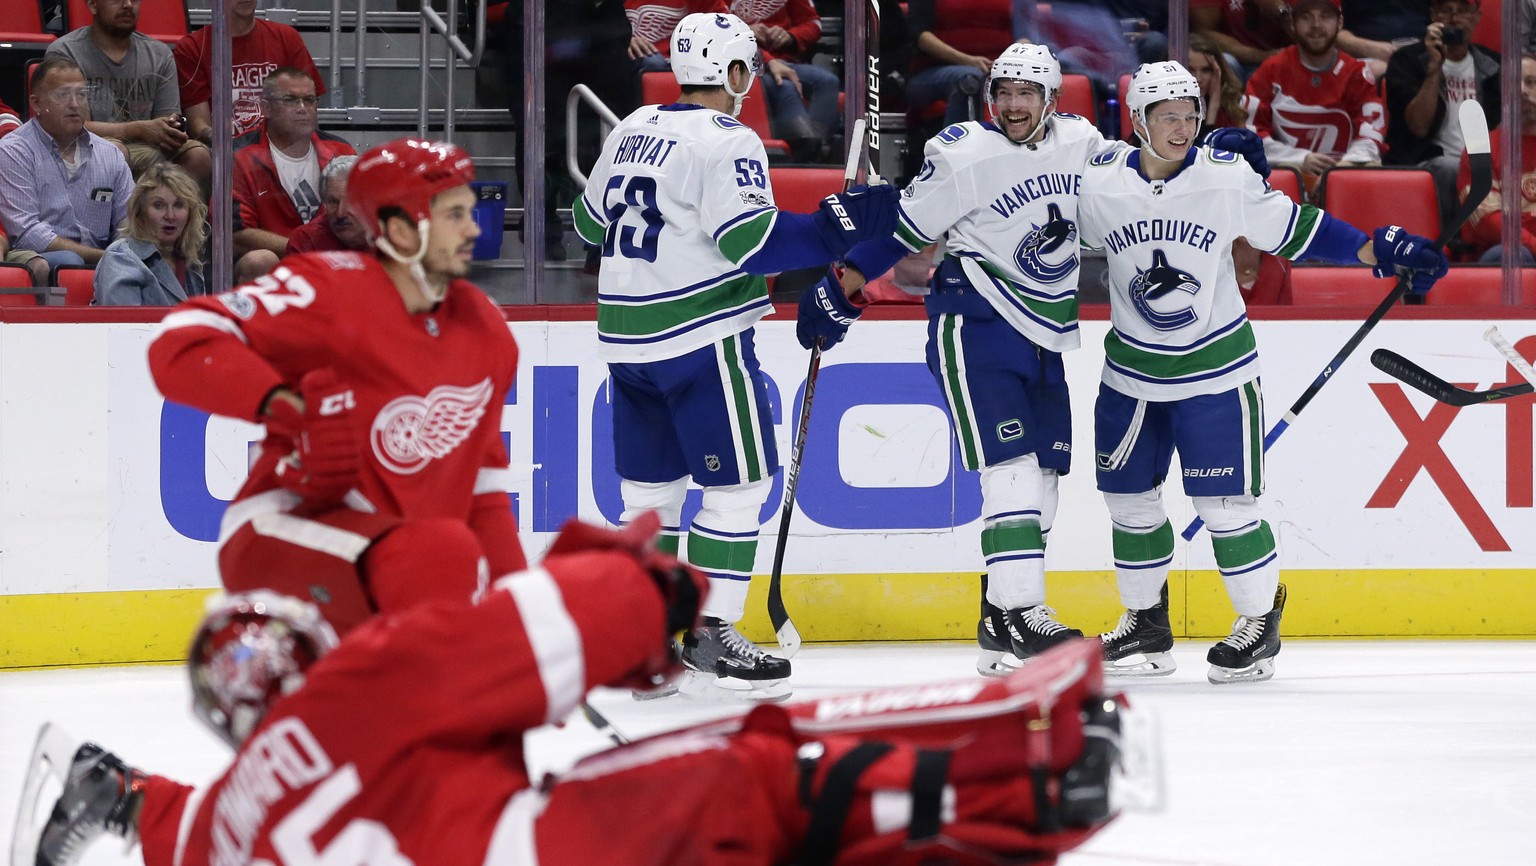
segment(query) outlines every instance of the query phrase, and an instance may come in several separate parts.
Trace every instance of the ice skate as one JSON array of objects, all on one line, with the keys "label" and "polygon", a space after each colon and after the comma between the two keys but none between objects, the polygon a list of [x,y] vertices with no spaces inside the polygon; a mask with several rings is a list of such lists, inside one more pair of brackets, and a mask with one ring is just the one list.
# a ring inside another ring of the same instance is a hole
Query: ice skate
[{"label": "ice skate", "polygon": [[683,637],[682,659],[688,670],[678,683],[678,689],[683,695],[699,700],[716,702],[737,699],[756,701],[779,701],[787,699],[792,694],[787,680],[791,671],[790,662],[766,652],[742,636],[733,625],[717,618],[706,616],[698,627]]},{"label": "ice skate", "polygon": [[1273,678],[1275,667],[1275,658],[1281,649],[1280,622],[1287,595],[1285,584],[1281,584],[1277,587],[1272,610],[1261,617],[1238,616],[1230,635],[1211,648],[1207,657],[1209,663],[1208,680],[1214,684],[1226,684],[1238,682],[1259,682]]},{"label": "ice skate", "polygon": [[986,600],[984,580],[980,617],[977,628],[977,639],[980,650],[976,666],[979,673],[985,676],[1004,676],[1016,670],[1023,664],[1023,660],[1013,654],[1013,643],[1008,633],[1006,612]]},{"label": "ice skate", "polygon": [[1108,675],[1148,677],[1172,675],[1177,666],[1171,654],[1173,642],[1168,609],[1168,587],[1164,584],[1159,602],[1151,607],[1139,610],[1127,609],[1122,615],[1115,629],[1100,636],[1103,656],[1104,672]]},{"label": "ice skate", "polygon": [[[79,861],[88,845],[108,833],[126,841],[125,851],[138,841],[137,820],[147,776],[93,743],[75,741],[54,725],[46,723],[40,731],[23,787],[12,850],[12,863],[16,866],[68,866]],[[46,819],[37,813],[44,786],[51,783],[60,791]]]},{"label": "ice skate", "polygon": [[978,626],[978,643],[981,649],[977,664],[978,673],[988,676],[1004,676],[1037,655],[1065,641],[1082,637],[1081,631],[1067,627],[1054,619],[1055,610],[1042,604],[1005,611],[983,600],[983,615]]}]

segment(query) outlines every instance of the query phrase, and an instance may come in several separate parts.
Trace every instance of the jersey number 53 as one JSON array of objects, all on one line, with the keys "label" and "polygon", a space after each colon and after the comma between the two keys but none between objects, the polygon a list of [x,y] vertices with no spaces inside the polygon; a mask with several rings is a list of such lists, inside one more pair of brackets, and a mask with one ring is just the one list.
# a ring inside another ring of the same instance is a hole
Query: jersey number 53
[{"label": "jersey number 53", "polygon": [[616,175],[609,178],[604,194],[604,210],[608,224],[604,239],[603,255],[608,258],[617,254],[627,258],[638,258],[650,262],[656,262],[659,236],[664,223],[657,205],[657,183],[655,178],[643,175],[630,177]]}]

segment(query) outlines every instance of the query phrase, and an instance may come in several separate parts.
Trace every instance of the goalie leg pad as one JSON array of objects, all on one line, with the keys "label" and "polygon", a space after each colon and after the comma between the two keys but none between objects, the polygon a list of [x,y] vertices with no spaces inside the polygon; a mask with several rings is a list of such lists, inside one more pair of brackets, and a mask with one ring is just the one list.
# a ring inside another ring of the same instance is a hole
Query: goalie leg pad
[{"label": "goalie leg pad", "polygon": [[704,488],[702,507],[689,529],[687,548],[687,561],[710,577],[711,589],[702,614],[731,623],[737,622],[743,617],[746,596],[755,560],[760,524],[760,512],[772,489],[772,480],[766,479],[742,484]]},{"label": "goalie leg pad", "polygon": [[684,476],[674,480],[665,482],[644,482],[620,479],[620,491],[624,507],[620,521],[626,525],[630,524],[644,511],[655,511],[660,518],[661,528],[655,544],[658,550],[674,555],[678,553],[682,536],[681,525],[681,516],[688,487],[688,478]]},{"label": "goalie leg pad", "polygon": [[981,474],[984,519],[981,541],[988,574],[987,599],[995,606],[1007,610],[1042,604],[1046,596],[1044,554],[1043,517],[1048,493],[1055,494],[1054,485],[1047,485],[1037,457],[1031,453],[983,468]]},{"label": "goalie leg pad", "polygon": [[1159,487],[1144,492],[1127,494],[1105,492],[1104,496],[1112,521],[1112,537],[1117,579],[1122,602],[1128,610],[1146,609],[1158,603],[1163,587],[1166,583],[1174,549],[1173,531],[1165,512]]},{"label": "goalie leg pad", "polygon": [[1222,497],[1194,497],[1193,504],[1210,529],[1215,557],[1230,599],[1239,614],[1250,617],[1263,616],[1271,609],[1279,581],[1279,566],[1276,542],[1271,527],[1261,516],[1257,498],[1250,495]]}]

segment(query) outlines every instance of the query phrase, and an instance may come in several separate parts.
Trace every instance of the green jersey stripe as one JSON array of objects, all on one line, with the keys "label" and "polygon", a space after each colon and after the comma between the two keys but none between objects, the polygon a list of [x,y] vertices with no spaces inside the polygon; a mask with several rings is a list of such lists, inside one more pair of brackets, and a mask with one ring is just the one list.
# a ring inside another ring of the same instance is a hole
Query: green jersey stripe
[{"label": "green jersey stripe", "polygon": [[1278,248],[1276,255],[1293,260],[1307,248],[1320,226],[1322,211],[1311,205],[1300,205],[1295,223],[1287,240]]},{"label": "green jersey stripe", "polygon": [[577,196],[572,209],[575,227],[582,239],[587,243],[593,245],[602,245],[605,233],[603,225],[588,211],[583,197]]},{"label": "green jersey stripe", "polygon": [[758,250],[766,241],[776,219],[777,210],[767,210],[755,217],[744,221],[730,229],[718,239],[717,244],[722,254],[737,265]]},{"label": "green jersey stripe", "polygon": [[599,303],[597,318],[600,334],[625,337],[640,337],[658,335],[676,331],[688,325],[721,318],[723,314],[742,311],[761,302],[767,295],[766,278],[753,274],[740,274],[732,278],[689,294],[665,301],[650,300],[642,304]]},{"label": "green jersey stripe", "polygon": [[1240,359],[1256,350],[1256,342],[1250,321],[1246,321],[1232,333],[1192,351],[1171,354],[1149,351],[1127,344],[1116,331],[1111,330],[1104,340],[1107,358],[1116,364],[1155,379],[1180,379],[1229,367]]}]

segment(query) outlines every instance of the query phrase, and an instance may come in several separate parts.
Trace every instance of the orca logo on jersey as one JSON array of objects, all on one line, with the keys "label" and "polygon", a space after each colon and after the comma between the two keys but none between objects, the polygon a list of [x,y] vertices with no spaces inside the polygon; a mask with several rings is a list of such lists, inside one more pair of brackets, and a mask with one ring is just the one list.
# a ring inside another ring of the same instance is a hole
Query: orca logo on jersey
[{"label": "orca logo on jersey", "polygon": [[1165,311],[1154,308],[1151,302],[1160,300],[1176,290],[1195,295],[1201,287],[1199,281],[1191,274],[1170,265],[1164,250],[1154,249],[1152,266],[1144,270],[1140,269],[1129,285],[1129,294],[1133,304],[1144,320],[1158,330],[1171,331],[1188,325],[1199,319],[1192,306],[1186,306],[1172,311]]},{"label": "orca logo on jersey", "polygon": [[370,439],[374,455],[383,467],[402,475],[418,473],[433,459],[445,457],[465,441],[485,413],[493,390],[492,380],[488,377],[477,384],[463,387],[446,385],[435,388],[425,397],[408,395],[397,398],[381,409],[371,425]]},{"label": "orca logo on jersey", "polygon": [[[1047,221],[1042,225],[1036,226],[1022,239],[1015,252],[1015,261],[1021,273],[1033,280],[1042,283],[1053,283],[1061,280],[1070,274],[1078,267],[1077,242],[1078,233],[1075,224],[1063,217],[1060,207],[1054,202],[1048,204]],[[1054,263],[1047,262],[1043,257],[1059,251],[1066,247],[1066,257]]]}]

